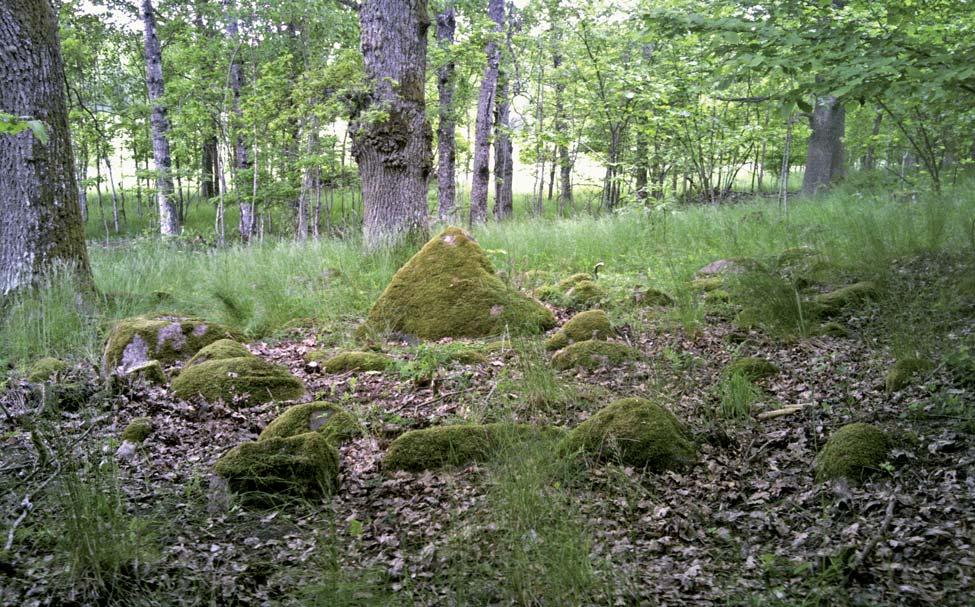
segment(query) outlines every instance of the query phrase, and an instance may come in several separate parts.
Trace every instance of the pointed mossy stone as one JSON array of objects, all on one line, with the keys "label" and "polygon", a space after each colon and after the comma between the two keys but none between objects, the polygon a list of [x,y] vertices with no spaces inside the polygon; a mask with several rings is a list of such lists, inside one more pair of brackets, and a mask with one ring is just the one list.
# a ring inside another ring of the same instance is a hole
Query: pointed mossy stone
[{"label": "pointed mossy stone", "polygon": [[359,336],[397,332],[425,339],[438,339],[446,337],[484,337],[508,332],[518,334],[534,334],[553,327],[556,323],[553,314],[540,303],[521,294],[504,283],[495,273],[487,256],[471,235],[458,227],[449,227],[432,239],[397,272],[386,289],[373,306],[359,332]]}]

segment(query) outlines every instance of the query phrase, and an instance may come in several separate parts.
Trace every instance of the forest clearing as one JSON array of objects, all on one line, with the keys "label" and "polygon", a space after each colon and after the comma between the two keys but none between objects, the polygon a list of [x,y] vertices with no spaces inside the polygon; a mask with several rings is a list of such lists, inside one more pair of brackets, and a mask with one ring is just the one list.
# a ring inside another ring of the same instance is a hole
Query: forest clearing
[{"label": "forest clearing", "polygon": [[614,606],[619,605],[973,605],[975,578],[975,125],[973,118],[975,15],[966,3],[606,1],[393,0],[0,1],[0,605]]}]

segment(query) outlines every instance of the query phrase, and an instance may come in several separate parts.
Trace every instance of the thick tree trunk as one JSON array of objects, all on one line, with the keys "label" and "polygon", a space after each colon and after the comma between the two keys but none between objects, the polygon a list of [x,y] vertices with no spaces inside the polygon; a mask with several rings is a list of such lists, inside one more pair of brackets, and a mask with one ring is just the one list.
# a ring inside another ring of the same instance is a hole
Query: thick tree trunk
[{"label": "thick tree trunk", "polygon": [[0,4],[0,108],[5,112],[42,121],[46,126],[47,142],[42,142],[29,130],[13,135],[0,136],[0,299],[16,291],[36,284],[46,271],[55,265],[63,264],[75,270],[85,286],[92,283],[85,243],[74,164],[68,130],[64,71],[60,50],[57,16],[49,2],[32,0],[3,0]]},{"label": "thick tree trunk", "polygon": [[805,172],[802,189],[804,195],[811,196],[825,190],[844,174],[844,148],[843,139],[845,131],[845,110],[834,96],[818,98],[810,122],[811,133],[808,146]]},{"label": "thick tree trunk", "polygon": [[[454,79],[455,65],[453,59],[448,59],[438,70],[439,121],[438,126],[438,218],[444,222],[450,221],[455,212],[456,200],[455,156],[455,125],[453,98],[455,86]],[[453,42],[456,24],[454,7],[449,5],[436,18],[436,36],[439,45],[449,53]]]},{"label": "thick tree trunk", "polygon": [[[233,52],[229,73],[229,82],[232,94],[232,110],[236,124],[231,130],[234,134],[234,162],[235,172],[238,180],[243,178],[242,173],[251,168],[247,146],[240,123],[242,116],[240,101],[241,91],[244,85],[244,76],[240,59],[241,45],[237,44]],[[254,234],[256,226],[256,200],[248,201],[243,198],[244,182],[238,181],[234,184],[240,207],[239,234],[244,242],[249,241]],[[226,34],[232,42],[236,44],[239,34],[237,11],[235,0],[225,0],[224,6],[226,13]]]},{"label": "thick tree trunk", "polygon": [[145,54],[147,70],[147,84],[149,99],[152,109],[150,122],[154,161],[156,172],[156,188],[160,233],[165,236],[178,235],[180,230],[178,214],[172,197],[173,189],[170,152],[168,137],[169,123],[166,110],[163,104],[164,88],[161,46],[156,32],[155,15],[151,0],[142,0],[141,9],[145,38]]},{"label": "thick tree trunk", "polygon": [[513,147],[509,131],[510,125],[510,98],[508,77],[506,73],[502,71],[497,88],[497,100],[495,118],[495,133],[494,137],[495,157],[495,187],[494,216],[497,221],[503,220],[513,215]]},{"label": "thick tree trunk", "polygon": [[354,117],[349,129],[353,139],[352,152],[357,161],[362,186],[363,208],[363,232],[366,246],[371,249],[396,244],[412,235],[425,236],[428,230],[427,182],[432,168],[431,148],[432,132],[425,114],[426,33],[429,25],[426,0],[366,0],[359,8],[361,44],[366,74],[371,89],[365,100],[365,106]]},{"label": "thick tree trunk", "polygon": [[486,221],[489,177],[489,161],[491,125],[493,116],[500,57],[500,51],[497,36],[502,30],[504,15],[503,0],[488,0],[488,15],[494,23],[493,34],[486,47],[487,64],[481,84],[478,102],[475,129],[473,172],[470,207],[470,225]]}]

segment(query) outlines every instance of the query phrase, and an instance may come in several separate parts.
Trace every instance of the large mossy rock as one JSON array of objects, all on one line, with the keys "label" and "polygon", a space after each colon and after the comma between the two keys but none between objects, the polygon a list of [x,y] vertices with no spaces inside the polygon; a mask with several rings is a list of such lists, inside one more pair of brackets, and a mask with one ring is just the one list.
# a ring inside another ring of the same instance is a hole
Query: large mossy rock
[{"label": "large mossy rock", "polygon": [[602,340],[610,337],[613,333],[609,318],[604,310],[590,310],[575,315],[555,334],[546,341],[546,348],[550,350],[557,350],[563,348],[572,343],[593,339]]},{"label": "large mossy rock", "polygon": [[271,438],[288,438],[310,432],[317,432],[336,445],[362,434],[362,428],[355,416],[339,406],[326,402],[313,402],[291,406],[269,424],[261,433],[258,440],[265,440]]},{"label": "large mossy rock", "polygon": [[834,315],[849,307],[859,305],[879,295],[879,289],[876,283],[869,281],[862,281],[825,293],[814,296],[813,302],[818,306],[818,311],[824,315]]},{"label": "large mossy rock", "polygon": [[779,369],[772,363],[762,358],[754,357],[746,357],[734,361],[727,366],[724,371],[725,375],[729,377],[736,374],[742,376],[751,381],[755,381],[779,374]]},{"label": "large mossy rock", "polygon": [[542,300],[564,307],[576,309],[584,309],[596,306],[606,301],[606,293],[595,281],[592,275],[584,273],[578,273],[565,278],[555,285],[544,286],[536,290],[536,295]]},{"label": "large mossy rock", "polygon": [[201,349],[186,363],[185,367],[189,367],[212,360],[216,360],[254,356],[244,345],[231,339],[221,339],[208,345]]},{"label": "large mossy rock", "polygon": [[365,351],[349,351],[326,357],[312,358],[322,363],[324,370],[328,373],[341,373],[351,371],[384,371],[391,367],[394,363],[393,359],[387,355],[382,353]]},{"label": "large mossy rock", "polygon": [[560,453],[583,453],[602,459],[617,461],[622,464],[647,468],[656,472],[683,467],[693,462],[696,451],[694,444],[689,440],[676,417],[662,406],[642,398],[626,398],[611,403],[575,428],[567,435],[560,446]]},{"label": "large mossy rock", "polygon": [[496,274],[483,250],[469,234],[460,228],[449,227],[431,240],[400,269],[370,311],[359,334],[397,332],[425,339],[438,339],[446,337],[481,337],[501,334],[506,331],[519,334],[534,334],[555,326],[554,315],[540,303],[519,293],[505,284]]},{"label": "large mossy rock", "polygon": [[188,399],[200,396],[210,402],[221,400],[228,404],[238,402],[249,406],[266,402],[291,400],[301,397],[305,391],[302,382],[291,374],[285,367],[269,363],[253,355],[240,357],[210,360],[187,367],[172,382],[173,393],[180,398]]},{"label": "large mossy rock", "polygon": [[842,477],[857,481],[861,480],[880,469],[880,465],[886,460],[891,443],[885,432],[873,425],[862,423],[853,423],[842,427],[831,435],[816,459],[815,466],[817,480],[827,480]]},{"label": "large mossy rock", "polygon": [[615,367],[629,361],[638,360],[641,356],[638,350],[623,344],[590,339],[569,345],[554,354],[552,360],[552,366],[560,371],[579,367],[592,370],[602,367]]},{"label": "large mossy rock", "polygon": [[930,360],[919,358],[906,358],[897,360],[885,376],[885,387],[887,392],[896,392],[910,385],[916,376],[920,375],[932,369],[934,365]]},{"label": "large mossy rock", "polygon": [[482,425],[470,424],[449,425],[409,431],[401,435],[391,443],[383,460],[383,467],[388,470],[423,471],[489,460],[504,445],[541,436],[554,436],[558,434],[558,429],[533,426],[524,424],[507,424],[495,423]]},{"label": "large mossy rock", "polygon": [[157,360],[164,365],[189,358],[204,347],[218,340],[236,337],[230,329],[195,318],[161,315],[129,318],[116,322],[106,341],[102,358],[102,369],[105,374],[124,373],[133,367],[150,360]]},{"label": "large mossy rock", "polygon": [[218,460],[215,467],[216,474],[227,480],[230,489],[247,499],[259,502],[273,501],[276,496],[284,495],[289,496],[315,497],[331,494],[337,486],[339,459],[338,450],[324,436],[316,432],[309,432],[285,438],[276,437],[240,444]]},{"label": "large mossy rock", "polygon": [[136,417],[131,420],[120,435],[121,441],[127,441],[138,444],[143,442],[152,432],[153,428],[152,420],[148,417]]},{"label": "large mossy rock", "polygon": [[67,371],[70,367],[68,363],[57,358],[45,357],[38,360],[31,364],[27,371],[27,380],[33,383],[42,383],[50,380],[58,375]]}]

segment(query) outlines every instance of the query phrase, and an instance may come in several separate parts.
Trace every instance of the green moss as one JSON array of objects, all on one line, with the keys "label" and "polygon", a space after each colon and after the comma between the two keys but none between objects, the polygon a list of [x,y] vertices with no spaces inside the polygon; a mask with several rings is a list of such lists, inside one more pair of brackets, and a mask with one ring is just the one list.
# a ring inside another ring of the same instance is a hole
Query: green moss
[{"label": "green moss", "polygon": [[399,332],[425,339],[439,339],[445,337],[480,337],[501,334],[507,330],[516,333],[538,333],[555,325],[555,319],[551,312],[537,301],[522,295],[505,284],[495,273],[485,253],[469,234],[460,228],[450,227],[431,240],[398,271],[386,289],[373,306],[359,334]]},{"label": "green moss", "polygon": [[220,339],[202,348],[186,363],[185,367],[188,367],[205,362],[209,360],[216,360],[252,356],[252,353],[243,345],[231,339]]},{"label": "green moss", "polygon": [[505,444],[556,432],[556,429],[520,424],[506,424],[497,423],[480,425],[469,424],[441,426],[405,432],[391,443],[383,460],[383,467],[388,470],[420,471],[489,460]]},{"label": "green moss", "polygon": [[650,306],[656,306],[663,307],[672,306],[674,303],[673,297],[664,292],[656,288],[648,287],[646,288],[637,290],[634,294],[634,301],[639,304]]},{"label": "green moss", "polygon": [[565,292],[581,283],[594,281],[592,275],[587,273],[576,273],[560,281],[557,285],[558,290]]},{"label": "green moss", "polygon": [[765,378],[773,376],[779,373],[779,369],[772,363],[764,359],[756,357],[748,357],[736,360],[729,364],[725,369],[726,376],[738,374],[751,381],[756,381]]},{"label": "green moss", "polygon": [[563,441],[559,450],[563,453],[585,453],[601,459],[613,459],[623,464],[648,468],[654,471],[660,471],[682,467],[693,462],[696,449],[685,433],[676,417],[666,409],[648,400],[640,398],[626,398],[609,404],[570,432]]},{"label": "green moss", "polygon": [[255,501],[272,501],[276,495],[315,497],[331,494],[337,486],[339,459],[337,449],[323,436],[316,432],[309,432],[295,436],[285,438],[277,437],[241,444],[216,461],[215,472],[227,481],[231,490]]},{"label": "green moss", "polygon": [[562,307],[581,309],[592,307],[604,302],[606,298],[605,292],[593,279],[592,275],[584,273],[577,273],[561,281],[556,285],[549,285],[536,290],[535,294],[540,299]]},{"label": "green moss", "polygon": [[162,385],[166,384],[168,380],[164,370],[159,362],[155,360],[151,360],[136,365],[130,368],[126,373],[127,376],[133,377],[140,377],[147,382],[156,385]]},{"label": "green moss", "polygon": [[156,360],[165,365],[188,358],[204,347],[218,340],[236,337],[230,329],[198,319],[163,315],[144,317],[137,317],[121,320],[113,328],[106,341],[102,358],[102,371],[107,374],[127,370],[137,364],[150,360]]},{"label": "green moss", "polygon": [[324,370],[329,373],[340,373],[350,371],[382,371],[388,369],[393,362],[389,356],[380,353],[364,351],[349,351],[340,353],[325,360],[324,363]]},{"label": "green moss", "polygon": [[885,461],[890,445],[887,435],[880,429],[872,425],[861,423],[854,423],[842,427],[831,436],[817,457],[815,465],[817,479],[826,480],[843,477],[853,480],[861,480],[870,474],[880,469],[880,465]]},{"label": "green moss", "polygon": [[888,392],[893,392],[898,391],[906,387],[911,383],[915,376],[923,373],[932,369],[934,365],[930,360],[918,358],[898,359],[885,376],[885,387]]},{"label": "green moss", "polygon": [[594,340],[588,340],[574,343],[555,353],[552,359],[553,367],[560,370],[582,367],[591,370],[596,368],[617,366],[627,361],[640,359],[640,352],[623,344]]},{"label": "green moss", "polygon": [[868,281],[863,281],[815,296],[814,303],[818,305],[822,314],[834,314],[839,312],[844,308],[860,304],[877,296],[879,289],[875,283]]},{"label": "green moss", "polygon": [[957,383],[964,386],[975,386],[975,347],[968,344],[963,344],[945,357],[945,364],[948,369]]},{"label": "green moss", "polygon": [[27,376],[29,381],[35,383],[43,383],[68,370],[70,366],[66,362],[56,358],[46,357],[36,361],[29,367]]},{"label": "green moss", "polygon": [[606,312],[602,310],[592,310],[579,313],[573,317],[555,334],[546,341],[546,349],[555,350],[563,348],[571,343],[595,339],[607,339],[613,332]]},{"label": "green moss", "polygon": [[842,324],[834,321],[828,322],[821,324],[817,330],[817,334],[827,336],[841,338],[846,338],[850,337],[850,332],[848,328]]},{"label": "green moss", "polygon": [[336,405],[325,402],[314,402],[291,406],[269,424],[260,435],[258,441],[270,438],[286,438],[313,431],[323,435],[333,444],[337,445],[362,434],[362,427],[351,413]]},{"label": "green moss", "polygon": [[814,248],[806,246],[788,248],[776,257],[774,264],[780,273],[796,278],[801,278],[808,282],[808,276],[817,274],[829,266],[829,258]]},{"label": "green moss", "polygon": [[127,441],[135,443],[142,443],[151,433],[153,429],[152,420],[147,417],[138,417],[131,420],[122,433],[120,437],[121,441]]},{"label": "green moss", "polygon": [[718,275],[713,277],[700,278],[690,281],[690,288],[696,291],[712,292],[723,288],[725,283],[724,279]]},{"label": "green moss", "polygon": [[229,404],[235,401],[250,405],[273,401],[291,400],[304,395],[304,385],[284,367],[271,364],[252,355],[251,356],[207,361],[184,369],[172,383],[173,393],[180,398],[187,399],[200,396],[209,401],[221,400]]},{"label": "green moss", "polygon": [[91,393],[88,385],[78,382],[56,382],[48,384],[40,391],[46,408],[64,411],[77,411],[87,403]]}]

